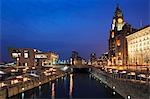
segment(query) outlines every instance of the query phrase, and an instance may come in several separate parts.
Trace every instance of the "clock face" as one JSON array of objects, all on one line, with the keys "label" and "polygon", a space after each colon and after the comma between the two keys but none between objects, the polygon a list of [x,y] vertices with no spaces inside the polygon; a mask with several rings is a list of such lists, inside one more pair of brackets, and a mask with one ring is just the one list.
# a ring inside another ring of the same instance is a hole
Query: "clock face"
[{"label": "clock face", "polygon": [[123,19],[122,18],[118,18],[118,23],[122,23],[123,21]]}]

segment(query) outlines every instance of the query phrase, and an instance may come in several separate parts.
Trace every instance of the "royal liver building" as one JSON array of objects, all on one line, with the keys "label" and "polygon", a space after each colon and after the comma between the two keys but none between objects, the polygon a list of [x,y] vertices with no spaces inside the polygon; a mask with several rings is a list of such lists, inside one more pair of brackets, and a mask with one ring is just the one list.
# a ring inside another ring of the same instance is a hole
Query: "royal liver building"
[{"label": "royal liver building", "polygon": [[126,22],[125,22],[123,14],[119,6],[120,5],[117,5],[113,18],[110,31],[109,42],[109,60],[108,64],[111,65],[126,65],[128,60],[127,45],[127,41],[126,36],[131,34],[136,30],[132,28],[131,25],[130,25]]}]

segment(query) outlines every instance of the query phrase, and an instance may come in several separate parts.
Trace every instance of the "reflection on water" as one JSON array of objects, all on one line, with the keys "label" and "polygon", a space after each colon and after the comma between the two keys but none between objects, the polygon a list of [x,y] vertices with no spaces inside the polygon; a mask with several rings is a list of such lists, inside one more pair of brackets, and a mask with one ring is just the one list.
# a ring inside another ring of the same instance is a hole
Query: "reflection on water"
[{"label": "reflection on water", "polygon": [[22,99],[24,99],[24,93],[22,93]]},{"label": "reflection on water", "polygon": [[73,74],[70,74],[70,87],[68,88],[70,88],[69,92],[70,98],[72,98],[72,94],[73,84]]},{"label": "reflection on water", "polygon": [[41,95],[41,86],[39,86],[39,95]]},{"label": "reflection on water", "polygon": [[31,99],[35,98],[42,99],[40,98],[52,99],[59,98],[59,99],[63,98],[67,99],[66,98],[99,98],[97,99],[104,98],[122,98],[118,93],[111,89],[107,86],[101,81],[99,80],[87,73],[75,73],[64,77],[59,78],[58,80],[52,81],[41,86],[35,88],[31,90],[29,90],[21,94],[19,94],[15,96],[11,97],[11,99],[25,99],[29,98]]},{"label": "reflection on water", "polygon": [[56,98],[55,97],[55,83],[53,81],[52,86],[51,91],[52,89],[51,93],[52,92],[51,97],[52,95],[52,99]]}]

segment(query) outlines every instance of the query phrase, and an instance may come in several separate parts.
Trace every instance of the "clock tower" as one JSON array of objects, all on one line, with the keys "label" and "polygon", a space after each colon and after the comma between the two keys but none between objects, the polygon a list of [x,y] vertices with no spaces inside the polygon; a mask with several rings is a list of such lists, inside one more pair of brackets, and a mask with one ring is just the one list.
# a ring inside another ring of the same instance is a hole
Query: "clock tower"
[{"label": "clock tower", "polygon": [[117,31],[123,30],[122,29],[125,23],[124,21],[124,17],[120,8],[119,5],[117,5],[115,13],[113,19],[112,24],[112,28],[110,29],[115,30],[116,27]]},{"label": "clock tower", "polygon": [[119,6],[120,5],[117,5],[112,21],[110,32],[109,41],[109,63],[112,65],[118,65],[116,66],[120,65],[118,66],[122,65],[126,65],[127,63],[127,57],[128,59],[127,50],[127,43],[126,36],[132,33],[135,29],[132,28],[131,25],[129,25],[126,21],[125,23],[124,17],[122,11]]}]

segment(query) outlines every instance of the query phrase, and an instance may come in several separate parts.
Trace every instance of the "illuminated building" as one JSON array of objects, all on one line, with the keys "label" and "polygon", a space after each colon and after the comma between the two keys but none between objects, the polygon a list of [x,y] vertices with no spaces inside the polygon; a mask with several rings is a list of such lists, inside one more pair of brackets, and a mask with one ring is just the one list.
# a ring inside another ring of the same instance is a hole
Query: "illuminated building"
[{"label": "illuminated building", "polygon": [[50,52],[38,52],[35,54],[35,58],[37,65],[46,66],[56,64],[57,61],[59,57],[56,53]]},{"label": "illuminated building", "polygon": [[28,48],[10,48],[9,50],[11,58],[16,60],[16,65],[19,66],[34,66],[35,65],[34,62],[35,64],[34,59],[35,54],[34,49]]},{"label": "illuminated building", "polygon": [[16,65],[19,66],[32,66],[30,67],[35,66],[40,66],[51,65],[56,64],[56,60],[57,61],[59,57],[56,53],[50,52],[43,52],[35,49],[29,48],[10,48],[9,50],[11,58],[16,60]]},{"label": "illuminated building", "polygon": [[131,25],[130,25],[124,21],[124,17],[121,10],[118,5],[117,5],[115,13],[113,18],[110,32],[109,41],[109,62],[108,60],[109,65],[126,65],[127,63],[127,43],[126,36],[131,34],[131,33],[136,30],[132,28]]},{"label": "illuminated building", "polygon": [[96,54],[95,53],[91,53],[90,57],[91,65],[97,65],[97,61]]},{"label": "illuminated building", "polygon": [[134,33],[128,36],[127,36],[128,52],[128,64],[131,65],[150,65],[150,26],[146,26],[146,27],[140,29]]},{"label": "illuminated building", "polygon": [[103,67],[108,65],[108,52],[106,52],[102,54],[100,58],[98,58],[97,63],[98,61],[98,65],[103,66]]},{"label": "illuminated building", "polygon": [[76,65],[80,66],[81,65],[85,65],[86,64],[86,60],[79,56],[78,52],[74,51],[72,51],[71,62],[72,65]]}]

